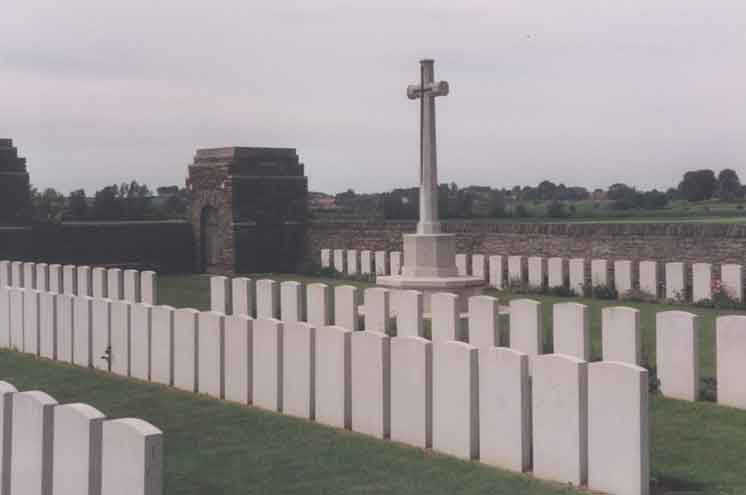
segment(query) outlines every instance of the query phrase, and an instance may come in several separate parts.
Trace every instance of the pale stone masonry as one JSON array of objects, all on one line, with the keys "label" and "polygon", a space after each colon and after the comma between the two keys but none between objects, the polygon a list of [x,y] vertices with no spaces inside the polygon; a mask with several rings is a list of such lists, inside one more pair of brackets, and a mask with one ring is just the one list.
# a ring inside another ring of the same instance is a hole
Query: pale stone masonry
[{"label": "pale stone masonry", "polygon": [[716,342],[717,364],[716,374],[717,382],[717,400],[719,404],[742,409],[746,409],[746,388],[744,384],[744,356],[746,356],[746,316],[737,316],[721,316],[716,319]]},{"label": "pale stone masonry", "polygon": [[331,267],[331,250],[329,249],[322,249],[321,252],[321,267],[323,268],[327,268]]},{"label": "pale stone masonry", "polygon": [[553,304],[553,346],[555,354],[563,354],[587,361],[591,360],[591,342],[589,324],[589,311],[586,305],[570,302]]},{"label": "pale stone masonry", "polygon": [[49,268],[48,264],[44,263],[37,263],[35,269],[36,278],[35,287],[36,289],[42,291],[49,291]]},{"label": "pale stone masonry", "polygon": [[174,337],[173,341],[174,353],[173,383],[176,388],[192,392],[197,391],[198,325],[197,320],[199,311],[189,308],[176,309],[174,316]]},{"label": "pale stone masonry", "polygon": [[568,356],[553,354],[536,357],[533,363],[532,388],[533,452],[533,474],[540,478],[578,485],[585,484],[587,478],[588,398],[587,394],[588,376],[588,362]]},{"label": "pale stone masonry", "polygon": [[212,311],[210,312],[199,312],[198,317],[198,324],[199,328],[198,337],[198,392],[217,398],[224,398],[224,350],[225,328],[225,314]]},{"label": "pale stone masonry", "polygon": [[388,262],[387,264],[388,257],[386,251],[375,251],[374,258],[375,256],[375,275],[388,275],[389,271]]},{"label": "pale stone masonry", "polygon": [[459,340],[460,328],[459,299],[457,295],[449,293],[437,293],[432,295],[431,303],[432,307],[431,330],[431,338],[432,342],[437,343]]},{"label": "pale stone masonry", "polygon": [[543,315],[541,309],[541,303],[527,299],[514,299],[510,301],[510,348],[523,352],[530,356],[530,361],[537,355],[543,354]]},{"label": "pale stone masonry", "polygon": [[54,407],[53,474],[53,494],[76,494],[87,495],[100,492],[101,474],[102,425],[106,416],[98,410],[86,404],[74,403]]},{"label": "pale stone masonry", "polygon": [[225,399],[244,404],[252,403],[253,383],[253,325],[254,321],[251,317],[239,314],[225,317],[225,380],[224,393]]},{"label": "pale stone masonry", "polygon": [[[146,422],[135,418],[104,421],[102,427],[102,494],[113,495],[161,495],[163,483],[162,479],[163,435],[160,430]],[[129,462],[121,462],[125,458]]]},{"label": "pale stone masonry", "polygon": [[405,336],[422,337],[424,333],[423,318],[424,304],[422,292],[413,290],[404,290],[397,293],[398,309],[396,314],[397,328],[397,336],[403,337]]},{"label": "pale stone masonry", "polygon": [[105,371],[109,370],[109,361],[105,360],[107,350],[110,344],[111,320],[111,309],[112,301],[107,299],[96,299],[94,298],[92,302],[92,318],[91,322],[92,334],[92,356],[93,366],[98,369]]},{"label": "pale stone masonry", "polygon": [[618,361],[638,365],[642,364],[642,345],[639,321],[639,310],[633,308],[617,306],[602,308],[602,360],[607,361]]},{"label": "pale stone masonry", "polygon": [[74,364],[86,367],[93,365],[92,356],[92,322],[93,298],[82,296],[74,298],[73,338],[73,344],[74,348],[73,353]]},{"label": "pale stone masonry", "polygon": [[712,266],[708,263],[694,263],[692,266],[692,302],[696,303],[703,300],[709,300],[712,296]]},{"label": "pale stone masonry", "polygon": [[584,292],[584,288],[586,284],[586,269],[585,260],[581,258],[577,258],[569,260],[569,275],[570,289],[574,291],[578,296],[582,296]]},{"label": "pale stone masonry", "polygon": [[433,437],[432,446],[434,450],[465,459],[476,459],[479,453],[478,348],[465,343],[450,341],[433,343]]},{"label": "pale stone masonry", "polygon": [[231,281],[228,277],[222,276],[212,276],[210,279],[210,311],[217,312],[227,315],[232,314],[232,307]]},{"label": "pale stone masonry", "polygon": [[243,277],[232,278],[231,284],[232,306],[232,310],[231,314],[236,315],[242,315],[252,317],[256,314],[255,303],[255,288],[253,279]]},{"label": "pale stone masonry", "polygon": [[[108,297],[108,273],[106,269],[101,267],[95,267],[92,272],[92,296],[96,298],[104,298]],[[50,266],[50,279],[54,281],[54,277],[51,276],[52,272]]]},{"label": "pale stone masonry", "polygon": [[614,260],[614,282],[616,291],[620,297],[624,295],[632,289],[633,285],[632,262],[628,260]]},{"label": "pale stone masonry", "polygon": [[485,281],[489,280],[488,279],[488,273],[487,260],[485,256],[481,254],[472,254],[471,275]]},{"label": "pale stone masonry", "polygon": [[353,332],[351,336],[351,426],[352,430],[380,438],[388,438],[390,434],[391,379],[390,370],[390,338],[383,333],[368,330],[361,332]]},{"label": "pale stone masonry", "polygon": [[[52,293],[47,293],[39,292],[39,327],[38,325],[39,335],[38,342],[39,348],[39,355],[49,359],[57,359],[57,333],[58,329],[57,322],[57,295]],[[25,337],[29,337],[27,332],[25,332]],[[26,343],[30,341],[26,338]]]},{"label": "pale stone masonry", "polygon": [[508,287],[521,287],[523,283],[523,265],[522,267],[523,260],[522,256],[509,256],[507,261],[508,269]]},{"label": "pale stone masonry", "polygon": [[361,250],[360,253],[360,273],[363,275],[370,275],[374,273],[373,261],[373,253],[369,250]]},{"label": "pale stone masonry", "polygon": [[152,323],[153,307],[149,305],[141,303],[136,303],[131,306],[131,318],[132,316],[130,357],[131,363],[131,376],[146,381],[151,380],[151,361]]},{"label": "pale stone masonry", "polygon": [[588,365],[588,487],[594,490],[623,495],[648,495],[650,482],[648,395],[649,380],[647,370],[634,365],[612,362],[596,362]]},{"label": "pale stone masonry", "polygon": [[93,296],[92,285],[92,277],[91,268],[88,266],[77,266],[77,289],[76,294],[80,296]]},{"label": "pale stone masonry", "polygon": [[736,264],[723,264],[721,267],[721,277],[722,289],[733,299],[740,302],[743,301],[743,278],[742,265]]},{"label": "pale stone masonry", "polygon": [[432,444],[432,395],[433,391],[432,358],[432,342],[417,336],[399,336],[391,339],[391,439],[422,448],[429,448]]},{"label": "pale stone masonry", "polygon": [[657,298],[658,296],[658,264],[654,261],[641,261],[639,264],[639,287],[641,291]]},{"label": "pale stone masonry", "polygon": [[499,342],[498,299],[488,296],[473,296],[468,299],[469,331],[469,343],[478,348],[489,348],[497,346]]},{"label": "pale stone masonry", "polygon": [[333,266],[336,271],[340,273],[346,273],[345,251],[340,249],[335,249],[333,252]]},{"label": "pale stone masonry", "polygon": [[158,298],[158,276],[156,272],[152,271],[143,271],[140,275],[140,291],[141,301],[146,304],[153,305],[157,305],[159,301]]},{"label": "pale stone masonry", "polygon": [[275,319],[280,317],[280,286],[276,281],[269,279],[256,280],[256,312],[257,318]]},{"label": "pale stone masonry", "polygon": [[315,407],[315,378],[316,356],[316,328],[306,322],[285,323],[283,335],[283,356],[288,357],[283,362],[283,413],[290,415],[307,419],[314,419]]},{"label": "pale stone masonry", "polygon": [[318,327],[327,326],[332,323],[332,293],[331,289],[328,285],[321,283],[311,283],[306,288],[306,301],[307,321],[312,325]]},{"label": "pale stone masonry", "polygon": [[457,274],[460,276],[468,276],[468,261],[469,263],[468,255],[464,253],[459,253],[455,255],[455,262],[457,270]]},{"label": "pale stone masonry", "polygon": [[335,311],[334,322],[335,326],[346,328],[350,330],[355,331],[359,329],[359,321],[357,305],[358,297],[358,288],[351,286],[336,286],[334,289],[334,313]]},{"label": "pale stone masonry", "polygon": [[548,258],[547,264],[548,278],[548,287],[550,288],[565,287],[566,269],[565,259],[557,257]]},{"label": "pale stone masonry", "polygon": [[543,258],[539,257],[528,257],[528,281],[529,287],[534,288],[542,288],[544,284],[544,262]]},{"label": "pale stone masonry", "polygon": [[305,306],[304,287],[301,283],[293,281],[285,281],[280,284],[280,319],[287,323],[301,321],[305,321]]},{"label": "pale stone masonry", "polygon": [[402,252],[398,251],[394,251],[390,253],[390,275],[401,275],[402,265]]},{"label": "pale stone masonry", "polygon": [[347,262],[347,267],[346,274],[352,276],[357,276],[360,272],[358,251],[353,249],[351,250],[347,250],[347,256],[346,254]]},{"label": "pale stone masonry", "polygon": [[504,256],[489,256],[489,286],[496,289],[501,290],[504,288]]},{"label": "pale stone masonry", "polygon": [[124,289],[122,269],[116,268],[111,268],[107,270],[107,297],[111,300],[119,300],[123,299],[124,293],[123,295]]},{"label": "pale stone masonry", "polygon": [[63,272],[62,266],[58,264],[49,265],[49,292],[61,293],[64,291]]},{"label": "pale stone masonry", "polygon": [[72,265],[64,265],[63,268],[63,293],[70,295],[77,295],[77,279],[76,266]]},{"label": "pale stone masonry", "polygon": [[684,263],[680,262],[665,263],[665,295],[666,299],[678,302],[682,302],[686,301],[685,281],[686,280]]},{"label": "pale stone masonry", "polygon": [[57,298],[56,308],[57,314],[56,318],[57,322],[57,359],[72,364],[74,351],[73,347],[74,337],[73,333],[74,323],[74,301],[77,297],[64,294],[53,296]]},{"label": "pale stone masonry", "polygon": [[53,469],[54,407],[58,404],[56,400],[44,392],[38,391],[29,391],[14,394],[12,400],[12,415],[13,427],[11,431],[11,458],[10,477],[11,495],[48,495],[51,491]]},{"label": "pale stone masonry", "polygon": [[351,362],[350,358],[351,330],[337,326],[329,326],[317,329],[316,337],[317,347],[315,378],[316,401],[315,418],[319,423],[341,428],[351,428]]},{"label": "pale stone masonry", "polygon": [[505,347],[481,348],[479,354],[479,402],[480,460],[485,463],[502,468],[520,472],[529,470],[531,462],[531,423],[530,419],[531,395],[528,366],[530,361],[526,354]]},{"label": "pale stone masonry", "polygon": [[391,290],[380,287],[373,288],[366,288],[364,291],[365,317],[365,324],[364,329],[368,331],[388,333],[389,329],[390,301]]},{"label": "pale stone masonry", "polygon": [[175,309],[170,306],[161,305],[152,308],[151,343],[151,380],[164,385],[173,385],[174,359],[174,341]]},{"label": "pale stone masonry", "polygon": [[599,259],[592,259],[591,262],[591,283],[593,287],[608,287],[608,264],[607,260]]},{"label": "pale stone masonry", "polygon": [[696,401],[699,397],[700,376],[699,371],[699,335],[700,319],[696,314],[680,311],[667,311],[656,313],[656,368],[661,394],[667,397],[691,401]]},{"label": "pale stone masonry", "polygon": [[130,376],[130,349],[131,315],[131,304],[125,301],[114,301],[111,305],[111,329],[110,338],[111,346],[110,363],[111,371],[122,376]]},{"label": "pale stone masonry", "polygon": [[253,322],[253,350],[252,359],[253,367],[252,376],[253,380],[252,399],[254,405],[268,410],[283,411],[283,336],[284,332],[283,322],[275,319],[266,318],[259,318]]}]

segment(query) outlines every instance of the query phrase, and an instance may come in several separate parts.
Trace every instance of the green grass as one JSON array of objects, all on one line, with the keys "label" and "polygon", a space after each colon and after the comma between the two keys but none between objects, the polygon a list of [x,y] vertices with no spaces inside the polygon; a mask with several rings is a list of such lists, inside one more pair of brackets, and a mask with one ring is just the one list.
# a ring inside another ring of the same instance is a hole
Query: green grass
[{"label": "green grass", "polygon": [[221,495],[398,494],[444,494],[555,495],[577,493],[560,485],[537,481],[528,476],[495,469],[476,462],[467,462],[430,452],[319,425],[315,423],[154,385],[18,354],[4,350],[0,354],[0,377],[23,390],[42,389],[61,402],[85,402],[97,408],[110,417],[140,417],[164,430],[164,494],[169,495]]}]

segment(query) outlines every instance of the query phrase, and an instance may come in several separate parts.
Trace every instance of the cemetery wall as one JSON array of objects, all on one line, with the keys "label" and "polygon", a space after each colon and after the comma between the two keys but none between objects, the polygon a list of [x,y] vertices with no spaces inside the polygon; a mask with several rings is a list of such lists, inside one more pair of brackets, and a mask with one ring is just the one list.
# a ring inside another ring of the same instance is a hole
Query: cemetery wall
[{"label": "cemetery wall", "polygon": [[[456,234],[458,252],[490,254],[518,254],[546,257],[623,259],[635,261],[644,260],[720,263],[743,263],[746,250],[746,224],[697,224],[675,223],[627,224],[518,224],[463,222],[444,222],[444,232]],[[416,232],[416,222],[312,221],[307,224],[305,260],[317,260],[319,251],[323,248],[402,251],[402,234]]]},{"label": "cemetery wall", "polygon": [[189,223],[183,222],[166,221],[162,222],[105,222],[65,223],[57,225],[38,225],[23,227],[0,227],[0,258],[64,264],[83,264],[129,266],[144,269],[153,269],[163,273],[172,272],[190,272],[193,268],[192,230]]}]

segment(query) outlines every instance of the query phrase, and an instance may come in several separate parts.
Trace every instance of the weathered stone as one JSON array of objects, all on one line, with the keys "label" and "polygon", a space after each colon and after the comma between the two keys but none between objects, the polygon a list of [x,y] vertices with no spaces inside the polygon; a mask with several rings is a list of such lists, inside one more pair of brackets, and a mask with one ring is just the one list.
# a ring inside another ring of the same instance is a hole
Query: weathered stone
[{"label": "weathered stone", "polygon": [[591,342],[589,324],[589,311],[586,305],[570,302],[553,304],[553,345],[554,353],[568,355],[586,361],[591,361]]},{"label": "weathered stone", "polygon": [[244,404],[252,402],[252,374],[253,366],[252,362],[253,350],[253,318],[242,314],[225,317],[225,384],[224,391],[225,399]]},{"label": "weathered stone", "polygon": [[102,427],[102,494],[111,495],[160,495],[162,491],[162,479],[163,435],[161,431],[145,421],[134,418],[104,421]]},{"label": "weathered stone", "polygon": [[465,459],[475,459],[479,452],[478,368],[478,349],[464,342],[452,342],[438,342],[433,345],[433,435],[432,446],[435,450]]},{"label": "weathered stone", "polygon": [[283,339],[283,356],[288,356],[283,361],[282,381],[283,385],[283,413],[307,419],[313,419],[315,410],[316,327],[307,323],[297,322],[284,324]]},{"label": "weathered stone", "polygon": [[695,314],[682,311],[665,311],[656,314],[656,368],[660,391],[664,396],[691,401],[696,401],[699,397],[699,330],[700,324],[699,317]]},{"label": "weathered stone", "polygon": [[275,319],[265,319],[261,318],[254,321],[253,342],[253,369],[252,373],[253,381],[253,405],[278,412],[283,410],[283,331],[283,322]]},{"label": "weathered stone", "polygon": [[398,336],[391,339],[390,345],[391,377],[391,427],[390,436],[392,440],[423,448],[430,448],[432,443],[432,342],[418,336]]},{"label": "weathered stone", "polygon": [[352,430],[381,438],[388,438],[390,434],[390,412],[391,390],[390,359],[390,338],[382,333],[367,330],[362,332],[354,332],[351,336],[351,416],[352,420],[351,425]]},{"label": "weathered stone", "polygon": [[350,354],[351,330],[337,326],[329,326],[316,329],[316,362],[315,383],[316,401],[315,418],[317,422],[331,426],[342,428],[350,428],[351,422],[351,367]]},{"label": "weathered stone", "polygon": [[197,367],[198,373],[198,392],[217,398],[223,398],[224,390],[224,314],[217,312],[200,312],[198,316],[198,363]]},{"label": "weathered stone", "polygon": [[639,324],[639,310],[627,307],[607,307],[602,309],[602,360],[607,361],[615,361],[638,365],[641,365],[641,336]]},{"label": "weathered stone", "polygon": [[479,401],[480,461],[491,465],[520,472],[529,470],[531,459],[531,393],[528,368],[529,360],[526,354],[505,347],[480,348],[479,355]]}]

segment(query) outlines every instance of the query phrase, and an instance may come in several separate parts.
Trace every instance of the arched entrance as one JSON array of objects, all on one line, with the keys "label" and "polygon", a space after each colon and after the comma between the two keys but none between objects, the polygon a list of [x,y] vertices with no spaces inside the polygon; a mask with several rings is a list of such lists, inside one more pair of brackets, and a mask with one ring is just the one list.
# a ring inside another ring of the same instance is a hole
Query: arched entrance
[{"label": "arched entrance", "polygon": [[206,206],[202,209],[200,223],[201,229],[200,233],[201,257],[201,264],[203,271],[208,272],[211,267],[217,265],[219,261],[220,248],[217,210],[211,206]]}]

